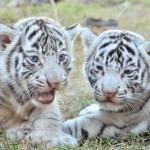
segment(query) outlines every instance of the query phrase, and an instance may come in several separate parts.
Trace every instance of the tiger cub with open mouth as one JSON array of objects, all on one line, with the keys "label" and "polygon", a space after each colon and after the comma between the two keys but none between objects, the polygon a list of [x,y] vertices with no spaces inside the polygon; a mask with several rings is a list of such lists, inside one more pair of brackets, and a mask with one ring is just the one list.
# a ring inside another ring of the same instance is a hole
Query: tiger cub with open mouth
[{"label": "tiger cub with open mouth", "polygon": [[0,23],[0,129],[4,130],[8,138],[15,140],[20,140],[31,141],[33,143],[43,143],[47,146],[56,146],[62,144],[73,145],[77,145],[77,140],[73,137],[62,130],[61,114],[59,110],[57,102],[55,98],[56,92],[67,84],[70,70],[71,70],[71,58],[70,49],[71,51],[75,39],[80,31],[80,26],[76,25],[66,28],[63,27],[54,21],[50,19],[42,17],[35,17],[31,18],[28,18],[18,21],[14,27],[10,27]]}]

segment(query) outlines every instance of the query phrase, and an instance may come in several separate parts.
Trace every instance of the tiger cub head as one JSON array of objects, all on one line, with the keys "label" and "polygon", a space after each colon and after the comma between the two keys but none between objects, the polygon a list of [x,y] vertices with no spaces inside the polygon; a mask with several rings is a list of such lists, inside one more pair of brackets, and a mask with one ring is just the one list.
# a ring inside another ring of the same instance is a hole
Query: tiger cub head
[{"label": "tiger cub head", "polygon": [[[1,52],[4,51],[5,53],[4,58],[6,55],[6,71],[9,75],[11,81],[10,85],[16,95],[21,95],[20,90],[25,95],[29,95],[33,102],[40,105],[51,103],[54,99],[56,89],[57,91],[61,87],[67,84],[68,79],[68,75],[71,69],[71,57],[70,50],[72,49],[73,43],[75,39],[80,31],[80,25],[76,25],[66,28],[63,27],[54,21],[47,18],[37,17],[30,18],[24,19],[16,23],[16,24],[13,28],[0,24],[0,40]],[[22,104],[24,100],[20,100]]]},{"label": "tiger cub head", "polygon": [[[112,30],[106,31],[98,36],[88,29],[86,27],[81,33],[83,43],[87,58],[85,63],[84,70],[86,76],[94,92],[95,99],[99,102],[101,109],[108,111],[134,111],[141,108],[148,99],[148,92],[147,88],[148,88],[149,77],[148,66],[145,60],[142,56],[139,50],[140,45],[145,42],[144,38],[140,35],[136,33],[130,31]],[[145,51],[144,47],[141,51]]]}]

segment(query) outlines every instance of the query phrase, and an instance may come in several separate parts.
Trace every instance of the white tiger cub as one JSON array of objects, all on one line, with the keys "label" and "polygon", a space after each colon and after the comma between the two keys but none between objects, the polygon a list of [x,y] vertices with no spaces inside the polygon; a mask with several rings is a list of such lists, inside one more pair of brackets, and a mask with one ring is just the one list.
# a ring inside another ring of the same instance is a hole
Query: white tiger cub
[{"label": "white tiger cub", "polygon": [[68,76],[71,69],[71,58],[70,51],[73,45],[74,40],[80,31],[80,25],[75,25],[66,29],[54,21],[47,18],[36,17],[21,20],[13,27],[9,27],[3,24],[0,24],[0,87],[0,129],[6,133],[7,137],[13,140],[23,140],[27,141],[31,140],[32,143],[43,143],[47,146],[55,146],[63,144],[72,145],[77,145],[77,140],[73,137],[62,130],[61,114],[59,111],[58,105],[55,96],[56,91],[67,84],[68,80]]},{"label": "white tiger cub", "polygon": [[[98,103],[87,107],[80,112],[80,116],[76,118],[66,121],[63,126],[63,130],[68,133],[79,139],[85,139],[95,137],[114,137],[119,135],[130,134],[132,133],[137,134],[141,133],[145,131],[150,131],[150,92],[149,88],[150,78],[150,64],[146,58],[148,57],[146,53],[147,47],[143,46],[146,41],[142,36],[136,33],[130,31],[112,30],[103,32],[101,35],[97,36],[92,33],[89,29],[84,29],[81,33],[82,41],[83,39],[84,48],[87,53],[87,58],[85,64],[85,74],[92,88],[94,93],[95,99]],[[135,118],[131,122],[130,118]],[[143,51],[146,51],[144,56]]]},{"label": "white tiger cub", "polygon": [[[150,100],[148,100],[147,103],[145,103],[144,107],[137,113],[131,115],[127,118],[124,120],[129,123],[127,124],[134,124],[139,122],[143,120],[144,119],[146,119],[150,117]],[[150,50],[150,43],[148,40],[147,42],[141,43],[139,46],[139,50],[142,56],[146,62],[146,65],[147,63],[149,69],[148,69],[150,72],[150,58],[149,54]],[[149,96],[150,94],[150,85],[148,85],[149,94],[148,92]],[[145,95],[144,93],[143,95]]]}]

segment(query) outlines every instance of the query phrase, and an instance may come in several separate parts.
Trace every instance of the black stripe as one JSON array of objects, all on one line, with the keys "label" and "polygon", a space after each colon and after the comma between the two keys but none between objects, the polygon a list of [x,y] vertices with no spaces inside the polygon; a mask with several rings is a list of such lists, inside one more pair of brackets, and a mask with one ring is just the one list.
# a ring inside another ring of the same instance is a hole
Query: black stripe
[{"label": "black stripe", "polygon": [[106,127],[107,126],[103,123],[101,128],[98,134],[96,135],[99,137],[103,134],[104,130]]},{"label": "black stripe", "polygon": [[18,43],[16,43],[16,44],[10,52],[7,57],[6,63],[7,67],[7,72],[10,73],[11,65],[10,67],[11,63],[11,57],[13,54],[17,49]]},{"label": "black stripe", "polygon": [[135,75],[133,80],[137,80],[138,79],[138,75]]},{"label": "black stripe", "polygon": [[[44,39],[44,40],[42,47],[44,51],[44,47],[47,43],[48,37],[48,36],[47,34]],[[42,51],[43,54],[45,52],[43,51]]]},{"label": "black stripe", "polygon": [[21,47],[19,47],[18,53],[23,53],[23,48]]},{"label": "black stripe", "polygon": [[[134,74],[130,75],[128,75],[126,76],[130,78],[134,77]],[[124,71],[124,73],[125,73],[125,72]]]},{"label": "black stripe", "polygon": [[103,59],[104,55],[104,51],[100,53],[99,56],[100,57],[102,57]]},{"label": "black stripe", "polygon": [[139,58],[138,63],[138,68],[140,68],[141,67],[140,60]]},{"label": "black stripe", "polygon": [[44,82],[40,80],[35,80],[42,84],[44,84]]},{"label": "black stripe", "polygon": [[75,119],[75,131],[76,135],[75,136],[77,139],[78,135],[76,134],[78,134],[77,130],[78,132],[77,122]]},{"label": "black stripe", "polygon": [[111,57],[115,51],[114,49],[112,50],[108,53],[107,59],[110,55]]},{"label": "black stripe", "polygon": [[[26,58],[27,63],[31,66],[34,65],[27,59]],[[24,64],[27,66],[29,65]]]},{"label": "black stripe", "polygon": [[12,96],[13,94],[15,98],[20,104],[21,99],[18,99],[18,95],[16,90],[14,86],[10,83],[9,82],[8,86],[12,94]]},{"label": "black stripe", "polygon": [[59,41],[58,46],[61,47],[62,47],[63,44],[62,41]]},{"label": "black stripe", "polygon": [[20,74],[23,76],[30,72],[31,71],[25,71]]},{"label": "black stripe", "polygon": [[83,139],[86,140],[87,140],[89,136],[87,131],[83,129],[81,129],[81,134]]},{"label": "black stripe", "polygon": [[145,76],[146,69],[144,69],[141,75],[141,79],[143,80],[144,78],[144,74]]},{"label": "black stripe", "polygon": [[120,44],[119,50],[123,52],[124,52],[124,48],[120,45],[122,44]]},{"label": "black stripe", "polygon": [[107,43],[103,43],[100,47],[99,49],[100,49],[104,48],[110,44],[112,43],[110,42],[105,42]]},{"label": "black stripe", "polygon": [[122,38],[124,39],[128,42],[129,42],[130,44],[131,40],[129,37],[125,36]]},{"label": "black stripe", "polygon": [[29,72],[28,74],[23,77],[26,78],[26,79],[30,77],[29,76],[33,75],[35,72]]},{"label": "black stripe", "polygon": [[17,93],[13,85],[9,83],[8,86],[10,90],[13,94],[17,95]]},{"label": "black stripe", "polygon": [[109,38],[114,39],[119,38],[119,36],[114,35],[110,35]]},{"label": "black stripe", "polygon": [[12,96],[13,94],[18,103],[23,104],[24,104],[24,101],[22,101],[22,96],[18,96],[17,89],[15,89],[15,87],[10,83],[9,82],[8,86],[12,94]]},{"label": "black stripe", "polygon": [[118,60],[121,59],[122,55],[121,51],[117,50],[118,58]]},{"label": "black stripe", "polygon": [[60,32],[54,28],[51,29],[56,32],[56,33],[62,37],[64,36],[60,33],[62,32]]},{"label": "black stripe", "polygon": [[129,63],[129,66],[136,67],[135,63],[131,63],[130,65]]},{"label": "black stripe", "polygon": [[19,75],[18,72],[19,74],[19,67],[18,69],[19,59],[17,55],[15,58],[15,71],[16,71],[15,75],[16,79]]},{"label": "black stripe", "polygon": [[23,67],[28,68],[23,61],[22,65]]},{"label": "black stripe", "polygon": [[128,45],[124,44],[125,47],[130,54],[135,55],[135,53],[133,49]]},{"label": "black stripe", "polygon": [[64,62],[63,63],[64,66],[68,66],[68,61],[66,61]]},{"label": "black stripe", "polygon": [[131,80],[129,83],[129,87],[131,88],[129,88],[132,92],[133,94],[135,91],[134,85]]},{"label": "black stripe", "polygon": [[19,60],[19,59],[16,55],[15,60],[15,68],[17,68]]},{"label": "black stripe", "polygon": [[39,46],[36,40],[36,43],[33,43],[32,46],[33,47],[37,49],[39,48]]},{"label": "black stripe", "polygon": [[26,27],[25,33],[26,35],[31,27],[32,26],[33,26],[38,23],[34,22]]},{"label": "black stripe", "polygon": [[30,41],[33,37],[34,36],[39,32],[37,31],[41,31],[38,29],[36,30],[35,30],[31,33],[30,34],[28,37],[28,38]]},{"label": "black stripe", "polygon": [[73,134],[70,126],[67,128],[69,129],[69,133],[72,135]]},{"label": "black stripe", "polygon": [[30,28],[30,26],[27,26],[25,30],[25,34],[27,34]]}]

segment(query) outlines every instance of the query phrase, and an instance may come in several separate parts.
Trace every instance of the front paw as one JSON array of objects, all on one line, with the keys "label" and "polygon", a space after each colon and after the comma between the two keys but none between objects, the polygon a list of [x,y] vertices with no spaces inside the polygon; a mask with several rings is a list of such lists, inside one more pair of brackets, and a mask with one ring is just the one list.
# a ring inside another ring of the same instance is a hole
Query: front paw
[{"label": "front paw", "polygon": [[82,128],[78,122],[78,125],[76,119],[72,119],[70,120],[66,120],[68,121],[64,122],[62,127],[63,131],[67,133],[80,140],[82,136],[81,129],[82,131]]},{"label": "front paw", "polygon": [[60,136],[57,140],[57,145],[65,145],[74,146],[78,146],[78,140],[76,138],[69,134],[66,133],[62,133],[64,134]]},{"label": "front paw", "polygon": [[77,139],[70,135],[63,132],[57,133],[55,133],[47,131],[33,131],[33,132],[26,136],[26,140],[29,141],[31,141],[31,143],[36,144],[42,144],[46,146],[47,147],[53,147],[65,145],[73,146],[77,146],[78,144]]},{"label": "front paw", "polygon": [[26,133],[24,129],[20,128],[14,128],[12,129],[8,129],[6,132],[6,137],[13,141],[17,141],[21,140],[25,137]]},{"label": "front paw", "polygon": [[89,139],[98,135],[101,133],[101,128],[102,130],[104,125],[103,122],[98,119],[93,117],[94,116],[88,115],[90,116],[81,116],[74,119],[69,120],[63,123],[62,129],[67,133],[68,133],[75,137],[79,140],[85,139]]}]

